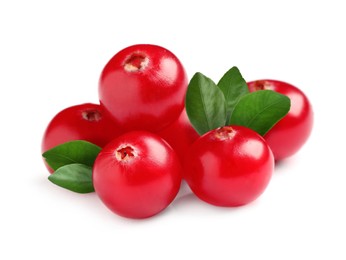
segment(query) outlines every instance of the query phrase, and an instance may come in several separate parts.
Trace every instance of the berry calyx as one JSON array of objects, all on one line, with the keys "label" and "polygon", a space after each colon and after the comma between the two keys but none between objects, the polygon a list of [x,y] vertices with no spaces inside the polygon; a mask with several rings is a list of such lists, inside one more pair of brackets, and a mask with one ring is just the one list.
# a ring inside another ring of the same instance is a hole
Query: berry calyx
[{"label": "berry calyx", "polygon": [[267,90],[273,90],[272,84],[269,82],[265,80],[258,80],[254,82],[250,90],[250,91]]},{"label": "berry calyx", "polygon": [[83,119],[84,119],[91,122],[96,121],[102,120],[101,119],[102,117],[101,113],[97,110],[86,110],[88,111],[83,111],[82,114]]},{"label": "berry calyx", "polygon": [[230,126],[223,126],[225,127],[221,127],[215,130],[215,134],[214,136],[218,139],[222,141],[222,140],[231,139],[234,135],[235,133],[232,127]]},{"label": "berry calyx", "polygon": [[116,150],[115,155],[118,161],[126,162],[130,161],[136,157],[137,157],[137,153],[134,147],[133,147],[129,145],[122,145]]},{"label": "berry calyx", "polygon": [[138,53],[133,53],[127,58],[124,65],[124,69],[129,72],[135,72],[140,70],[144,70],[147,66],[149,62],[149,59],[144,54]]}]

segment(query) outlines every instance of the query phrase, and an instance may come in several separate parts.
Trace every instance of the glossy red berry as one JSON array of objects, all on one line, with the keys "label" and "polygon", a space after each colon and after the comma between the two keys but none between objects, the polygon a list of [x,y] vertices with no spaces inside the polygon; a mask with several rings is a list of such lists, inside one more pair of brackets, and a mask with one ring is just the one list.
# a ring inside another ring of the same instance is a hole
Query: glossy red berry
[{"label": "glossy red berry", "polygon": [[185,162],[185,168],[184,175],[187,182],[194,193],[201,199],[208,203],[218,206],[240,206],[251,202],[260,196],[267,186],[271,178],[274,167],[274,159],[270,148],[262,137],[252,130],[241,126],[226,126],[211,131],[205,134],[195,141],[188,152]]},{"label": "glossy red berry", "polygon": [[119,135],[122,131],[119,127],[103,110],[100,105],[88,103],[77,105],[66,108],[55,115],[48,125],[45,131],[42,142],[42,150],[43,152],[65,142],[76,140],[83,140],[88,141],[102,147]]},{"label": "glossy red berry", "polygon": [[252,92],[259,90],[272,90],[285,95],[289,97],[291,101],[291,108],[287,115],[276,124],[264,137],[268,143],[273,152],[275,159],[278,160],[284,159],[298,152],[308,139],[312,130],[313,124],[313,112],[312,107],[306,95],[298,88],[288,83],[280,81],[266,79],[268,80],[261,80],[253,81],[248,83],[249,89]]},{"label": "glossy red berry", "polygon": [[164,140],[168,142],[175,151],[180,159],[182,163],[189,148],[195,140],[199,139],[199,135],[193,127],[190,122],[186,113],[185,108],[177,120],[167,127],[159,132],[158,133]]},{"label": "glossy red berry", "polygon": [[[115,122],[104,111],[100,106],[100,105],[88,103],[68,107],[55,115],[48,125],[43,136],[41,149],[42,153],[56,146],[69,141],[76,140],[84,140],[95,144],[102,147],[121,133],[121,130]],[[48,167],[51,172],[52,170]]]},{"label": "glossy red berry", "polygon": [[99,98],[101,103],[105,108],[124,129],[129,130],[144,130],[157,131],[165,127],[177,119],[183,109],[185,93],[187,88],[188,80],[187,76],[182,64],[174,54],[165,48],[156,45],[144,44],[139,44],[125,48],[113,56],[104,68],[101,74],[99,84]]},{"label": "glossy red berry", "polygon": [[181,183],[181,166],[178,158],[173,150],[163,139],[156,135],[148,132],[140,131],[134,131],[125,134],[117,138],[107,145],[100,153],[95,161],[93,169],[93,182],[96,193],[108,208],[117,214],[130,218],[144,218],[152,216],[160,212],[168,206],[173,200],[177,194]]}]

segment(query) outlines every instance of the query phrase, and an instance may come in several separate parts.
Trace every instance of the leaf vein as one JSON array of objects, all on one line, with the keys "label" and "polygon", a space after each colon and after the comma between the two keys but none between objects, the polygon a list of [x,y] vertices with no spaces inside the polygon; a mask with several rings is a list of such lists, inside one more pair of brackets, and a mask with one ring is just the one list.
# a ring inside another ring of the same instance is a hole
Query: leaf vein
[{"label": "leaf vein", "polygon": [[211,129],[209,117],[208,117],[206,112],[207,110],[204,97],[202,94],[201,88],[199,88],[199,92],[201,99],[203,108],[204,116],[205,116],[208,128],[209,131]]},{"label": "leaf vein", "polygon": [[258,116],[259,115],[261,114],[266,110],[282,102],[282,100],[278,100],[277,102],[270,104],[260,111],[254,116],[252,118],[249,122],[248,120],[248,126],[251,126],[253,122]]},{"label": "leaf vein", "polygon": [[57,158],[61,158],[65,159],[74,163],[79,163],[78,161],[74,160],[71,158],[67,156],[62,155],[64,154],[56,153],[51,153],[51,155],[56,157]]}]

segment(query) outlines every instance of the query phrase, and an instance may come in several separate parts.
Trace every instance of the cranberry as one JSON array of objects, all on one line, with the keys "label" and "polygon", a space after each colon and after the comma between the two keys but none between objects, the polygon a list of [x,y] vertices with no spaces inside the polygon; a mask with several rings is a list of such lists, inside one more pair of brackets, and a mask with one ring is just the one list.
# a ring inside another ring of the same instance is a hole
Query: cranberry
[{"label": "cranberry", "polygon": [[196,131],[192,126],[184,109],[183,111],[177,120],[167,127],[159,132],[158,133],[163,139],[169,143],[176,152],[182,163],[189,148],[194,141],[198,139],[199,135]]},{"label": "cranberry", "polygon": [[183,109],[185,93],[187,88],[188,80],[187,76],[182,64],[174,54],[168,50],[159,46],[147,44],[139,44],[125,48],[113,56],[104,68],[101,74],[99,84],[99,96],[101,104],[125,130],[144,130],[157,131],[165,127],[177,119]]},{"label": "cranberry", "polygon": [[[56,146],[69,141],[76,140],[84,140],[102,147],[119,135],[122,131],[114,121],[105,112],[99,105],[88,103],[68,107],[55,115],[48,125],[45,131],[42,142],[42,153]],[[47,167],[51,173],[53,171],[47,166]]]},{"label": "cranberry", "polygon": [[251,202],[261,195],[269,183],[274,167],[274,159],[271,150],[263,138],[251,129],[240,126],[226,126],[208,132],[199,138],[191,147],[187,154],[187,158],[185,161],[185,179],[192,190],[199,198],[208,203],[218,206],[240,206]]},{"label": "cranberry", "polygon": [[284,159],[298,152],[308,139],[312,130],[313,122],[313,112],[312,107],[306,95],[298,88],[288,83],[280,81],[266,79],[268,80],[261,80],[253,81],[248,83],[249,89],[252,92],[259,90],[272,90],[285,95],[289,97],[291,101],[291,108],[287,115],[276,124],[264,137],[268,143],[273,152],[275,159],[278,160]]},{"label": "cranberry", "polygon": [[108,144],[99,154],[95,161],[93,169],[93,182],[95,190],[98,195],[107,207],[115,213],[128,218],[144,218],[152,216],[160,212],[170,204],[177,194],[181,183],[181,168],[179,160],[172,148],[160,137],[152,133],[141,131],[132,131],[117,138]]}]

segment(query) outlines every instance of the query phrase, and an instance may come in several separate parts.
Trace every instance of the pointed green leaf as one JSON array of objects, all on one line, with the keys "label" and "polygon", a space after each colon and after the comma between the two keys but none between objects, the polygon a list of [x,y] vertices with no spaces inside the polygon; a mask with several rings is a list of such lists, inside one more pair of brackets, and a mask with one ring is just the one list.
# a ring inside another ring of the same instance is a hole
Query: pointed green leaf
[{"label": "pointed green leaf", "polygon": [[84,164],[91,167],[93,164],[97,156],[101,149],[100,147],[89,142],[80,140],[71,141],[57,146],[47,151],[42,154],[49,166],[54,170],[56,170],[61,167],[65,165],[76,163]]},{"label": "pointed green leaf", "polygon": [[242,76],[238,68],[234,66],[224,74],[224,75],[220,80],[217,85],[222,91],[225,97],[226,103],[227,116],[226,120],[226,124],[229,124],[229,121],[235,107],[241,97],[246,94],[249,93],[248,87],[246,82]]},{"label": "pointed green leaf", "polygon": [[187,90],[185,103],[186,107],[186,111],[190,121],[193,126],[199,134],[203,134],[211,130],[225,125],[226,111],[225,99],[223,93],[216,85],[212,80],[205,76],[201,73],[197,72],[193,77],[190,82]]},{"label": "pointed green leaf", "polygon": [[59,186],[72,191],[79,193],[87,193],[94,192],[94,189],[92,181],[92,168],[88,166],[81,164],[70,164],[61,167],[48,177],[51,182]]},{"label": "pointed green leaf", "polygon": [[263,136],[282,118],[287,114],[290,108],[290,99],[286,96],[278,93],[271,90],[260,90],[255,92],[244,95],[239,101],[235,107],[230,121],[231,125],[240,125],[245,126],[252,129],[258,133]]}]

